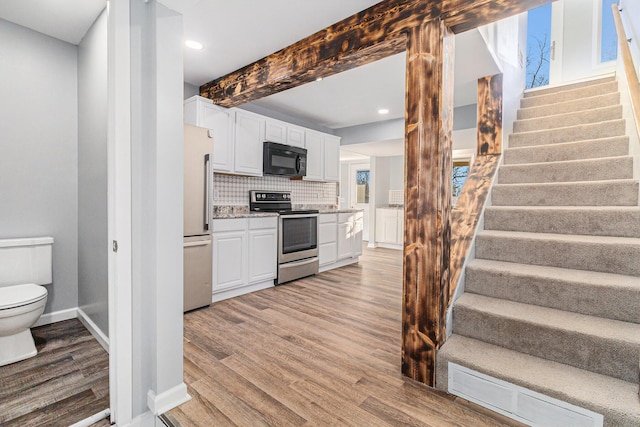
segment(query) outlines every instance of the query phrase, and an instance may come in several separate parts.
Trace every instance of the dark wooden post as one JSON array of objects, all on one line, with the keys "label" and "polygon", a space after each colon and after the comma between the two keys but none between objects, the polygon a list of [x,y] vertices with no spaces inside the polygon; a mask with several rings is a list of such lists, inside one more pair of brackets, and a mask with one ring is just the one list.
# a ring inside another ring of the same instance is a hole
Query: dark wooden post
[{"label": "dark wooden post", "polygon": [[477,120],[477,144],[478,148],[477,153],[480,156],[497,154],[501,154],[502,150],[502,115],[503,93],[503,74],[497,74],[478,79]]},{"label": "dark wooden post", "polygon": [[445,336],[446,309],[449,291],[451,184],[451,157],[452,143],[454,35],[439,18],[424,23],[408,31],[407,51],[405,141],[405,202],[404,269],[403,297],[404,301],[403,323],[402,374],[432,386],[435,382],[435,365],[436,349],[444,342]]}]

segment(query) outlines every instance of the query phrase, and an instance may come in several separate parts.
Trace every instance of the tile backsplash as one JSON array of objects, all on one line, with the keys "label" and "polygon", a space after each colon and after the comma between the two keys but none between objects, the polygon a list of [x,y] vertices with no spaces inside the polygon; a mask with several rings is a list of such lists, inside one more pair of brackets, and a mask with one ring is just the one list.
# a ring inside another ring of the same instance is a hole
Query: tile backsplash
[{"label": "tile backsplash", "polygon": [[298,180],[292,180],[286,177],[272,176],[257,177],[237,176],[218,174],[214,174],[213,184],[214,190],[213,205],[234,205],[249,206],[249,190],[290,191],[292,195],[292,203],[297,204],[320,204],[333,205],[337,203],[337,182],[318,182]]}]

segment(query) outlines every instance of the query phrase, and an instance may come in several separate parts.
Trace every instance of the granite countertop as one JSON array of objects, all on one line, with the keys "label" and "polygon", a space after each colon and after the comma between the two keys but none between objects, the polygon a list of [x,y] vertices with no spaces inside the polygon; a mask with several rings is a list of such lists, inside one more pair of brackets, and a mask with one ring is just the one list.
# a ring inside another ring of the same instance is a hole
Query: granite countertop
[{"label": "granite countertop", "polygon": [[362,209],[346,208],[344,209],[321,209],[318,211],[322,214],[327,213],[349,213],[360,212],[364,210]]},{"label": "granite countertop", "polygon": [[260,217],[277,217],[279,213],[271,212],[228,212],[224,213],[215,213],[212,215],[212,219],[225,219],[244,218],[253,217],[251,218]]}]

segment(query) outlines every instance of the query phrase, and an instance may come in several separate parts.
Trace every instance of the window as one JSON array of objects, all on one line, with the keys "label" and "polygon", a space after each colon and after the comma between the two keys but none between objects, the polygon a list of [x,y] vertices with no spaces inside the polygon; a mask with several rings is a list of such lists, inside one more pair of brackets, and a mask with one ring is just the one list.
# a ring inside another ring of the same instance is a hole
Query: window
[{"label": "window", "polygon": [[356,204],[365,204],[369,203],[370,174],[370,170],[356,170]]},{"label": "window", "polygon": [[467,177],[469,170],[469,162],[454,162],[452,172],[452,197],[458,197],[460,194]]},{"label": "window", "polygon": [[601,7],[600,14],[601,12],[600,33],[600,62],[602,63],[612,61],[617,58],[617,37],[611,8],[613,4],[617,4],[617,0],[601,0]]}]

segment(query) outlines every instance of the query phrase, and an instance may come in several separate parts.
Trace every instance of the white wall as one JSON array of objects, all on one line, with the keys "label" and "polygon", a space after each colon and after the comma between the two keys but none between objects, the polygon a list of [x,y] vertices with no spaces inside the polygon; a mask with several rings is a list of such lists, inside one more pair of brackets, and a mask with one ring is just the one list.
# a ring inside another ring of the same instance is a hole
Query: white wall
[{"label": "white wall", "polygon": [[155,1],[148,2],[131,2],[131,109],[132,230],[133,390],[132,408],[134,417],[146,413],[149,408],[161,413],[182,402],[187,398],[186,387],[183,382],[183,129],[182,16]]},{"label": "white wall", "polygon": [[196,95],[199,95],[199,89],[197,86],[184,82],[183,87],[183,98],[186,99]]},{"label": "white wall", "polygon": [[108,335],[107,217],[107,53],[107,19],[105,10],[95,22],[78,46],[78,230],[78,305],[107,337]]},{"label": "white wall", "polygon": [[77,307],[78,269],[77,259],[78,249],[78,171],[77,142],[78,130],[77,107],[77,47],[0,19],[0,157],[0,238],[49,235],[54,237],[53,260],[53,284],[47,286],[49,294],[45,313]]}]

